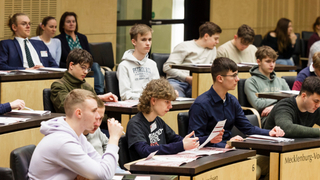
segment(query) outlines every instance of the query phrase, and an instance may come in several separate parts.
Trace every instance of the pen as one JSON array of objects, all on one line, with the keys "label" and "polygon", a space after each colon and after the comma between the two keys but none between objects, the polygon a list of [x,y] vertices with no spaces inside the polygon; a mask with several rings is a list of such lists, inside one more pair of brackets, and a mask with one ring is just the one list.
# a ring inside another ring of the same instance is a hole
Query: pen
[{"label": "pen", "polygon": [[30,111],[34,111],[34,110],[25,106],[24,108],[30,110]]},{"label": "pen", "polygon": [[[122,132],[125,136],[125,132],[123,131]],[[111,122],[109,118],[108,121],[109,122]]]}]

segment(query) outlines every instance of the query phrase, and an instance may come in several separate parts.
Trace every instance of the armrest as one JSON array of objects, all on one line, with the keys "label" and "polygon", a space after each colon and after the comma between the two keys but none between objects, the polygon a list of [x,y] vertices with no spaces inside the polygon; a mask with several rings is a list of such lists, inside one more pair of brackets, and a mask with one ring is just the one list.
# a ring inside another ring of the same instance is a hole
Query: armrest
[{"label": "armrest", "polygon": [[253,108],[241,106],[243,110],[249,110],[254,114],[256,115],[258,120],[259,126],[261,129],[261,120],[259,112],[255,109]]}]

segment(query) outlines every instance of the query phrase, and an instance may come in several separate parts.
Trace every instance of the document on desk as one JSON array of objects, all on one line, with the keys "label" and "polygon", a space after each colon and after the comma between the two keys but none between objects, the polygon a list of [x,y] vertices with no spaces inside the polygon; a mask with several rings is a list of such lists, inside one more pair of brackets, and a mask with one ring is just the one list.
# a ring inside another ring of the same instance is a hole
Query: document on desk
[{"label": "document on desk", "polygon": [[47,71],[33,70],[16,70],[20,72],[31,73],[49,73]]},{"label": "document on desk", "polygon": [[191,154],[199,156],[203,156],[215,154],[224,153],[231,150],[235,150],[233,149],[222,148],[212,147],[204,147],[200,149],[196,149],[188,150],[178,153],[179,154],[188,155],[186,154]]},{"label": "document on desk", "polygon": [[7,125],[12,124],[18,122],[23,122],[31,118],[20,118],[6,117],[0,117],[0,125]]},{"label": "document on desk", "polygon": [[295,95],[299,95],[300,91],[288,90],[286,91],[279,91],[282,93],[291,94]]},{"label": "document on desk", "polygon": [[195,98],[181,97],[177,97],[175,101],[194,101],[195,99]]},{"label": "document on desk", "polygon": [[221,121],[218,122],[212,131],[209,136],[204,143],[203,143],[197,148],[199,149],[203,148],[206,144],[210,142],[214,137],[216,137],[223,128],[226,122],[226,118],[225,120]]},{"label": "document on desk", "polygon": [[289,142],[294,141],[294,139],[279,137],[275,137],[260,135],[251,135],[247,137],[246,140],[256,140],[261,141],[276,142]]},{"label": "document on desk", "polygon": [[105,102],[105,106],[121,107],[134,107],[138,105],[139,101],[140,100],[126,100],[126,101],[110,102]]},{"label": "document on desk", "polygon": [[68,69],[64,68],[53,68],[45,67],[43,68],[39,68],[39,70],[49,71],[53,71],[64,72]]},{"label": "document on desk", "polygon": [[[195,160],[201,157],[194,154],[175,154],[173,155],[160,155],[152,156],[152,158],[145,158],[147,159],[139,161],[135,164],[138,165],[144,165],[161,166],[168,166],[177,167],[185,163],[187,163]],[[151,155],[147,156],[149,157]]]},{"label": "document on desk", "polygon": [[200,67],[211,67],[213,65],[211,64],[192,64],[193,66]]},{"label": "document on desk", "polygon": [[27,110],[13,110],[10,112],[7,113],[23,114],[24,114],[40,115],[41,116],[51,114],[51,111],[43,111],[37,110],[33,111]]}]

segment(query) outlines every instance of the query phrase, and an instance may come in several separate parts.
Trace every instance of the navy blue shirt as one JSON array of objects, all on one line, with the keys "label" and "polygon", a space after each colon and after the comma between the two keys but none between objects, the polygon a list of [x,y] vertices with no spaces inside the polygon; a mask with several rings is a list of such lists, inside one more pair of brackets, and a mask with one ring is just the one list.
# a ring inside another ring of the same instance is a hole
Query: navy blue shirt
[{"label": "navy blue shirt", "polygon": [[227,141],[231,139],[231,129],[235,126],[243,133],[247,135],[256,134],[265,135],[269,135],[269,130],[262,129],[256,126],[253,126],[246,117],[237,99],[233,95],[226,93],[225,103],[212,87],[207,91],[198,97],[197,98],[191,107],[189,111],[189,132],[194,130],[197,137],[207,136],[211,133],[217,122],[227,119],[226,123],[224,127],[224,131],[223,140],[219,143],[212,145],[218,147],[225,147]]},{"label": "navy blue shirt", "polygon": [[10,104],[11,103],[3,103],[5,104],[0,104],[0,114],[5,114],[3,113],[10,112],[12,110]]}]

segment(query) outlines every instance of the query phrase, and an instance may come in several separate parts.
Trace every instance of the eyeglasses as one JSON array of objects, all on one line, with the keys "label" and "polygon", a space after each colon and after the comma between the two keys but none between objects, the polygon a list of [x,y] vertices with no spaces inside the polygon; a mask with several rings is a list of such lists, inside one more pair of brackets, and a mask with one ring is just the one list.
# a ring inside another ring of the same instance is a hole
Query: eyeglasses
[{"label": "eyeglasses", "polygon": [[87,68],[86,66],[81,66],[81,67],[83,71],[84,72],[88,72],[88,74],[91,70],[91,68]]},{"label": "eyeglasses", "polygon": [[235,79],[237,78],[239,73],[234,73],[236,74],[228,75],[220,75],[225,77],[228,76],[229,76]]},{"label": "eyeglasses", "polygon": [[22,22],[24,23],[20,23],[20,25],[26,27],[27,25],[31,26],[33,24],[31,22],[27,23],[28,22]]}]

